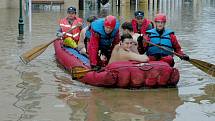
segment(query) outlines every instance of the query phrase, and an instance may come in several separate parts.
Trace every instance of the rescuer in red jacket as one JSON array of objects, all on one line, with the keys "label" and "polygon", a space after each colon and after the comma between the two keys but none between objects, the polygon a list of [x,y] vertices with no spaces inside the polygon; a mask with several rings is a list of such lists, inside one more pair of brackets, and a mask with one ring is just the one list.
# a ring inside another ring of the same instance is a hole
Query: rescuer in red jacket
[{"label": "rescuer in red jacket", "polygon": [[90,40],[88,44],[88,51],[91,67],[96,70],[99,70],[101,66],[105,66],[108,62],[110,58],[112,51],[115,45],[119,43],[120,41],[119,29],[120,25],[119,21],[117,20],[115,16],[110,15],[105,18],[102,18],[98,19],[91,23],[91,35]]}]

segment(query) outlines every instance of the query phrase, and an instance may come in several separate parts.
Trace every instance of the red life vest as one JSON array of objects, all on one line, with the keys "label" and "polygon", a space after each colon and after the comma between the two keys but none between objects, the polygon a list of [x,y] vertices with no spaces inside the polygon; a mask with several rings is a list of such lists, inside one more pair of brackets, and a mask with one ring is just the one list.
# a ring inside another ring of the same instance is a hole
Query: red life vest
[{"label": "red life vest", "polygon": [[[66,18],[61,19],[59,23],[60,26],[62,30],[62,32],[66,32],[70,29],[72,29],[70,28],[81,22],[81,24],[83,20],[80,18],[76,17],[71,26],[70,24],[69,24]],[[72,37],[73,39],[74,40],[78,43],[80,35],[81,29],[78,27],[72,30],[73,31],[68,32],[64,38],[68,37]]]},{"label": "red life vest", "polygon": [[[146,33],[147,28],[148,29],[149,24],[153,23],[149,20],[148,19],[144,19],[142,23],[141,32],[140,34],[144,34],[145,36]],[[137,26],[137,21],[134,19],[132,19],[132,23],[131,21],[134,33],[138,33]]]}]

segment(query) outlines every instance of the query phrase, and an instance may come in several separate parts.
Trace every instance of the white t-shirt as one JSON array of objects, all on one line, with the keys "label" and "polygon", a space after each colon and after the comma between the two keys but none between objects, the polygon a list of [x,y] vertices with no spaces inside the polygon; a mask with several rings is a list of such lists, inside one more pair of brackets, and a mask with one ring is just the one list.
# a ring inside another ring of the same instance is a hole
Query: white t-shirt
[{"label": "white t-shirt", "polygon": [[135,32],[132,36],[134,43],[132,47],[131,46],[131,51],[135,53],[139,54],[138,50],[137,49],[138,44],[137,39],[140,35],[141,34],[136,33]]}]

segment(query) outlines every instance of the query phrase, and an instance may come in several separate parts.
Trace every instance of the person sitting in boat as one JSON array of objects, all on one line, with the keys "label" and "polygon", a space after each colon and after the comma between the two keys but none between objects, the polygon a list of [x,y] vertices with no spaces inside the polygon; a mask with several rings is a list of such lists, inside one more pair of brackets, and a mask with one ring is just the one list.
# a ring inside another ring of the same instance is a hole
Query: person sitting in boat
[{"label": "person sitting in boat", "polygon": [[[76,8],[72,6],[67,9],[67,17],[63,18],[59,21],[59,26],[60,26],[58,30],[57,31],[57,36],[61,38],[63,38],[64,42],[63,42],[65,46],[67,46],[73,48],[77,48],[77,46],[79,39],[80,34],[82,27],[81,27],[83,22],[84,21],[80,18],[76,16]],[[70,31],[69,30],[73,27],[78,26],[76,25],[80,26]],[[63,34],[66,33],[65,35]]]},{"label": "person sitting in boat", "polygon": [[146,62],[150,59],[145,55],[143,55],[137,54],[131,51],[131,47],[133,46],[133,39],[131,35],[127,33],[128,34],[124,34],[121,36],[121,40],[120,43],[115,46],[112,53],[109,63],[109,64],[113,62],[120,61],[125,61],[132,60],[142,62]]},{"label": "person sitting in boat", "polygon": [[100,18],[91,23],[91,35],[90,40],[88,44],[88,49],[89,58],[92,69],[98,70],[102,67],[100,66],[106,66],[111,56],[112,49],[113,49],[115,45],[119,43],[120,39],[119,29],[120,25],[119,21],[117,20],[115,16],[109,15],[104,18]]},{"label": "person sitting in boat", "polygon": [[79,41],[78,45],[78,49],[81,54],[87,55],[87,46],[89,39],[91,35],[90,31],[91,27],[90,24],[98,18],[95,16],[91,16],[87,18],[87,23],[86,21],[87,26],[81,30]]},{"label": "person sitting in boat", "polygon": [[132,24],[133,30],[136,34],[137,33],[145,35],[147,30],[149,30],[155,27],[154,26],[154,25],[152,21],[148,19],[144,18],[144,12],[142,11],[135,11],[134,16],[135,14],[135,18],[133,18],[131,22]]},{"label": "person sitting in boat", "polygon": [[137,40],[140,35],[139,33],[134,33],[133,28],[131,22],[125,22],[121,25],[122,31],[123,29],[122,33],[125,34],[130,34],[132,36],[133,40],[133,46],[131,47],[131,51],[137,53],[139,53],[137,49],[138,45],[137,47]]},{"label": "person sitting in boat", "polygon": [[145,42],[143,41],[149,41],[160,46],[168,49],[184,56],[181,56],[181,59],[188,60],[189,60],[189,56],[185,54],[184,53],[182,50],[180,45],[173,31],[170,29],[165,28],[165,24],[167,20],[167,19],[165,14],[160,13],[156,15],[156,16],[154,19],[156,26],[156,28],[152,29],[147,31],[147,36],[142,36],[139,38],[138,39],[138,52],[142,54],[146,52],[150,60],[157,61],[162,61],[166,62],[171,66],[173,67],[174,65],[173,53],[166,51],[156,46],[155,46],[148,44]]}]

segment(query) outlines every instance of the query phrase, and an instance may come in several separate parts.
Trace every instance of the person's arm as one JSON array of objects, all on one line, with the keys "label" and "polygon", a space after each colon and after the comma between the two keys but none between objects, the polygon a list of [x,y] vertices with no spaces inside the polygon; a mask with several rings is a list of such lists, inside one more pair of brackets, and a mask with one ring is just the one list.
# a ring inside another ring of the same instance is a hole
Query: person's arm
[{"label": "person's arm", "polygon": [[175,35],[173,34],[170,35],[173,48],[175,52],[180,54],[184,55],[184,53]]},{"label": "person's arm", "polygon": [[79,22],[78,23],[80,27],[79,26],[80,30],[84,29],[82,28],[83,24],[83,19],[81,18],[79,18]]},{"label": "person's arm", "polygon": [[63,35],[62,30],[60,26],[58,26],[56,30],[56,36],[58,37],[62,37]]},{"label": "person's arm", "polygon": [[78,48],[79,51],[84,48],[85,48],[85,46],[84,42],[86,30],[88,28],[85,28],[81,30],[79,39]]},{"label": "person's arm", "polygon": [[140,55],[133,52],[126,52],[128,53],[123,53],[120,55],[122,59],[123,58],[126,60],[132,60],[142,62],[148,62],[149,60],[148,56],[144,55]]},{"label": "person's arm", "polygon": [[178,57],[183,60],[189,61],[188,60],[190,59],[189,56],[184,53],[175,35],[173,34],[171,34],[170,37],[171,37],[171,41],[173,46],[174,51],[182,56]]},{"label": "person's arm", "polygon": [[119,56],[118,53],[120,46],[118,43],[116,46],[115,44],[114,50],[113,48],[112,53],[110,59],[108,63],[109,64],[117,60]]},{"label": "person's arm", "polygon": [[150,41],[150,38],[146,35],[144,36],[139,36],[137,40],[138,44],[138,47],[137,47],[139,54],[144,54],[146,51],[148,47],[148,43],[144,42],[145,41]]},{"label": "person's arm", "polygon": [[120,40],[120,36],[119,29],[115,36],[110,49],[113,50],[113,49],[115,46],[115,45],[119,44]]},{"label": "person's arm", "polygon": [[88,51],[90,63],[91,65],[96,66],[98,61],[97,62],[98,57],[98,53],[99,43],[99,35],[95,32],[92,30],[91,31],[91,35],[90,40],[88,46]]}]

